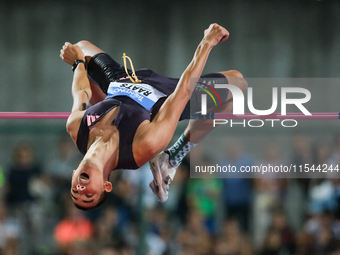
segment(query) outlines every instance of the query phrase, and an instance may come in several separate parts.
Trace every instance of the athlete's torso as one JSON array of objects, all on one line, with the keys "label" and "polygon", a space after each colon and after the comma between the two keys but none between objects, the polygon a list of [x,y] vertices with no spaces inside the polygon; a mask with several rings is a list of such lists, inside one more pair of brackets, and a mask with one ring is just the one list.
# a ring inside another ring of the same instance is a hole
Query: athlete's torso
[{"label": "athlete's torso", "polygon": [[[147,109],[139,103],[135,96],[119,96],[109,97],[93,106],[89,107],[85,112],[80,125],[77,138],[77,144],[78,148],[82,154],[86,153],[93,139],[89,136],[94,132],[89,132],[108,114],[114,112],[116,116],[111,123],[119,132],[119,150],[118,163],[115,169],[137,169],[138,167],[133,154],[133,149],[132,147],[136,132],[139,126],[145,121],[151,121],[168,95],[169,95],[173,92],[178,80],[158,75],[148,69],[141,69],[136,72],[139,79],[141,79],[143,84],[147,84],[164,94],[150,109]],[[129,79],[121,79],[116,81],[126,88],[134,89],[138,84],[131,83]],[[117,108],[118,106],[118,111],[112,111],[112,109]],[[138,88],[133,91],[140,91]]]}]

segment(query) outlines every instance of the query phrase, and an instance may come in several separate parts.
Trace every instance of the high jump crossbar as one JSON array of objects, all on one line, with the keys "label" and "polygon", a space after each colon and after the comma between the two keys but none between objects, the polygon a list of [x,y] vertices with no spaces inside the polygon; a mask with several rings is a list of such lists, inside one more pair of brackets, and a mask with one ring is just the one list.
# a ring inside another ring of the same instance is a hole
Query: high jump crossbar
[{"label": "high jump crossbar", "polygon": [[[315,112],[310,115],[306,115],[302,113],[287,113],[286,115],[282,115],[279,113],[275,113],[268,115],[257,115],[250,113],[246,113],[242,115],[234,115],[231,113],[215,113],[204,115],[200,115],[200,119],[340,119],[340,112],[325,112],[321,113]],[[0,119],[67,119],[71,113],[68,112],[0,112]]]},{"label": "high jump crossbar", "polygon": [[0,112],[0,119],[66,119],[69,117],[70,113],[68,112]]}]

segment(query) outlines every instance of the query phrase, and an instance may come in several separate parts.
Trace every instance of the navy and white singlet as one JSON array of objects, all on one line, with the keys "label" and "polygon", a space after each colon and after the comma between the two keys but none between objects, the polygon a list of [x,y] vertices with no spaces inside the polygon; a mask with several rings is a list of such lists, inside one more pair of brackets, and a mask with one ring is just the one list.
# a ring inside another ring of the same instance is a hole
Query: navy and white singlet
[{"label": "navy and white singlet", "polygon": [[[85,112],[80,125],[77,138],[77,146],[80,152],[85,155],[87,150],[90,129],[111,110],[116,107],[119,107],[118,114],[111,124],[116,125],[119,132],[119,152],[118,163],[115,169],[135,169],[139,168],[135,161],[132,150],[132,145],[136,131],[139,126],[143,121],[147,120],[151,121],[158,111],[166,99],[174,90],[179,80],[159,75],[148,69],[141,69],[136,71],[136,75],[142,82],[142,84],[134,84],[126,76],[125,69],[105,53],[101,53],[92,57],[87,67],[88,75],[102,90],[108,97],[104,100],[88,108]],[[180,119],[181,120],[190,118],[190,103],[188,103],[183,112]],[[138,101],[138,97],[148,96],[151,97],[151,104],[143,105]],[[220,73],[216,73],[201,76],[205,78],[226,78]],[[219,92],[222,99],[226,100],[228,93],[227,89]],[[191,100],[195,100],[200,101],[201,95],[193,93]]]}]

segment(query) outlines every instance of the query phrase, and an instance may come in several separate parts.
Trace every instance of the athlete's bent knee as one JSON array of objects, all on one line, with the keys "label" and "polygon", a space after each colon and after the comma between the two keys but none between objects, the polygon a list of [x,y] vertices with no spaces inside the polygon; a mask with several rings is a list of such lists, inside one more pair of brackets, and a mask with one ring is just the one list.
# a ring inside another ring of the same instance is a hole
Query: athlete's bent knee
[{"label": "athlete's bent knee", "polygon": [[237,70],[231,70],[227,72],[229,73],[228,74],[232,77],[234,78],[238,78],[243,79],[244,78],[241,72]]},{"label": "athlete's bent knee", "polygon": [[242,73],[237,70],[233,70],[229,71],[232,78],[236,78],[235,81],[236,85],[244,92],[246,92],[248,85],[247,81],[244,78],[242,74]]}]

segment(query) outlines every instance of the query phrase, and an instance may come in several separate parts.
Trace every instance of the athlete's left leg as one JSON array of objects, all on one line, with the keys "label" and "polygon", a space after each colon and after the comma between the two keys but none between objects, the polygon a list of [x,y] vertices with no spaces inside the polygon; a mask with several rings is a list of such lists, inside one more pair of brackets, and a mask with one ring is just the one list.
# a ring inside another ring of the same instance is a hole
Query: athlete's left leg
[{"label": "athlete's left leg", "polygon": [[[195,120],[191,119],[189,123],[185,131],[184,130],[184,135],[188,141],[197,144],[205,137],[215,128],[212,124],[212,120]],[[236,86],[241,89],[243,93],[245,93],[248,85],[243,76],[239,71],[235,70],[231,70],[229,71],[221,72],[227,79],[229,83]],[[216,107],[212,109],[211,108],[212,112],[219,112],[228,113],[232,112],[233,106],[233,97],[232,93],[228,93],[227,101],[220,107]]]},{"label": "athlete's left leg", "polygon": [[[151,169],[159,169],[163,176],[169,177],[167,179],[163,178],[169,186],[171,180],[175,177],[176,170],[181,163],[183,159],[189,152],[193,148],[205,137],[214,129],[213,125],[212,120],[195,120],[191,119],[185,131],[175,143],[169,148],[163,152],[160,153],[157,157],[150,161],[150,165]],[[243,91],[243,94],[247,88],[247,83],[240,72],[235,70],[231,70],[229,71],[221,72],[228,80],[229,84],[235,85]],[[223,105],[219,107],[215,107],[209,110],[213,112],[223,112],[227,113],[232,111],[233,105],[233,98],[232,93],[228,93],[227,98]],[[162,202],[166,201],[168,195],[166,192],[166,198],[160,198],[157,191],[155,186],[152,181],[149,186],[160,200]]]},{"label": "athlete's left leg", "polygon": [[91,104],[93,105],[105,99],[108,86],[112,79],[118,78],[125,74],[125,71],[123,67],[106,54],[99,54],[105,52],[90,42],[85,40],[82,40],[75,44],[80,47],[84,54],[86,62],[90,84],[92,92]]}]

